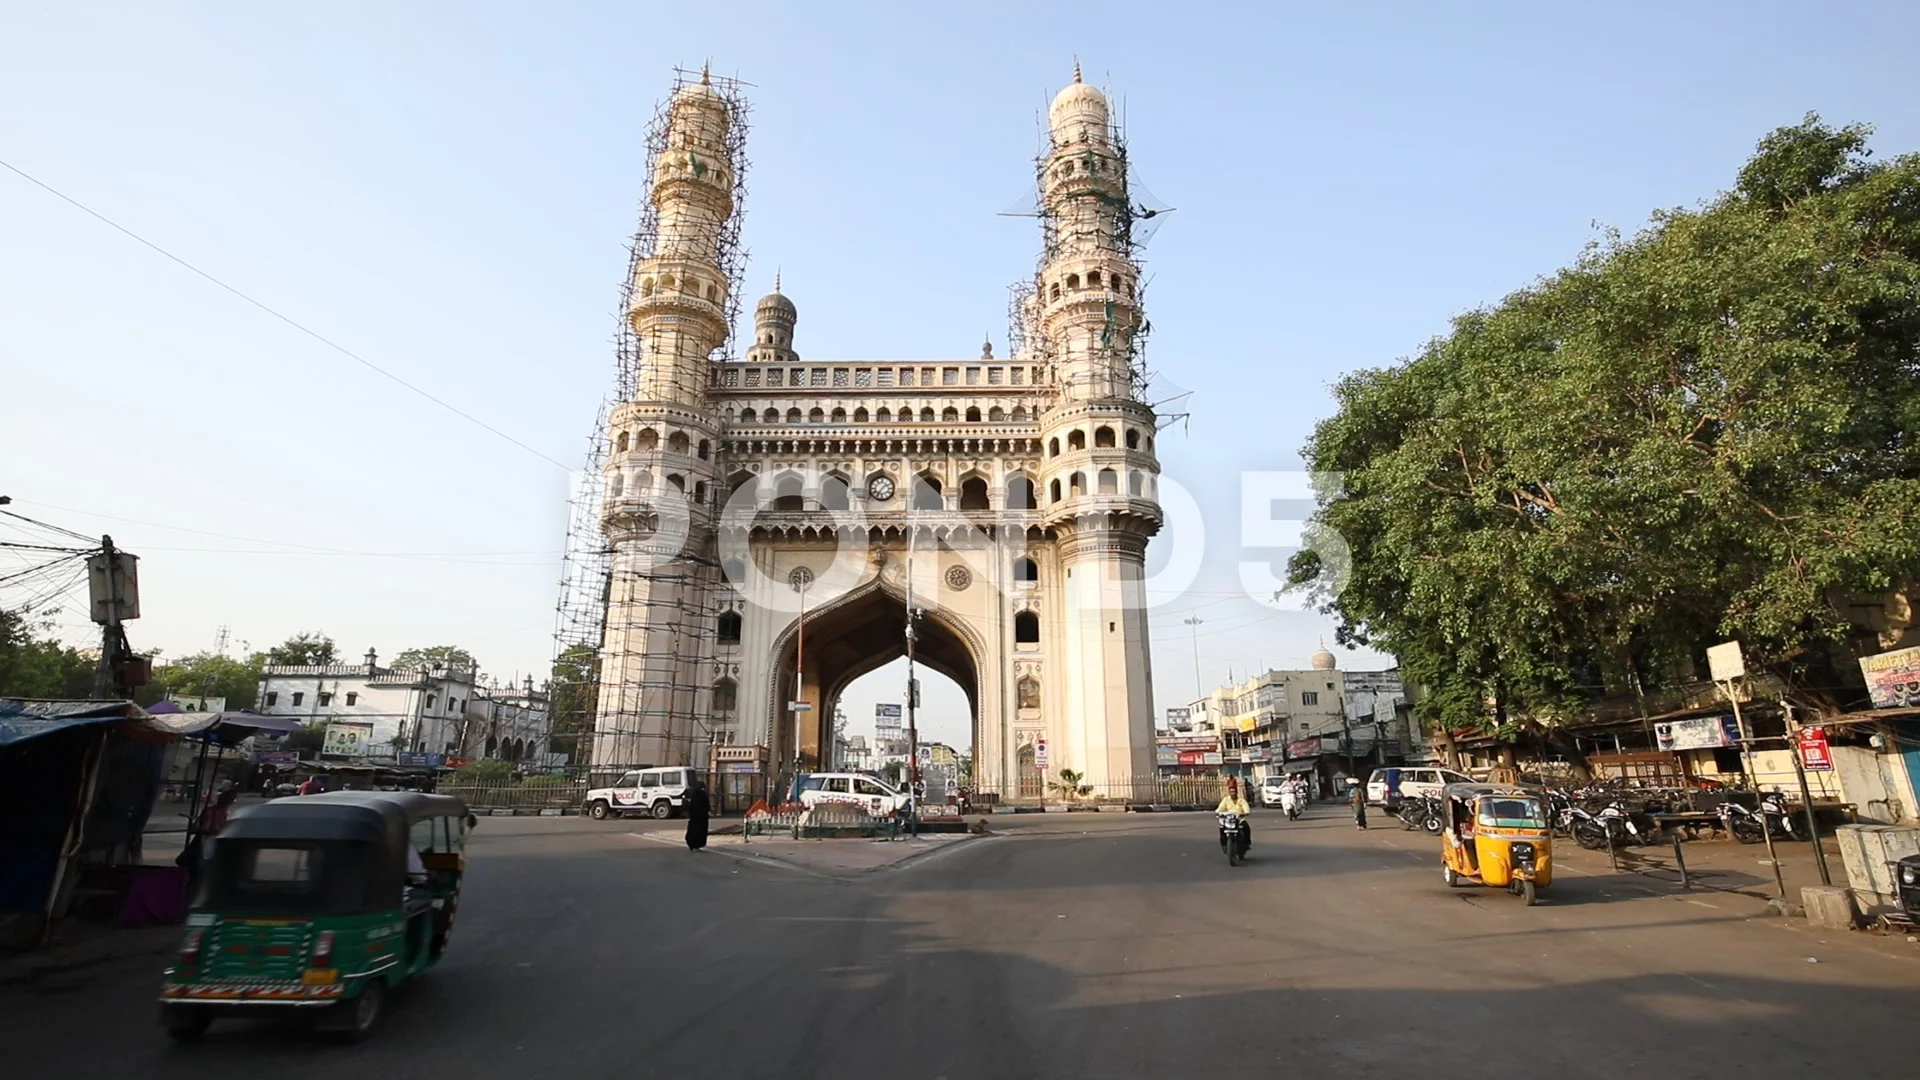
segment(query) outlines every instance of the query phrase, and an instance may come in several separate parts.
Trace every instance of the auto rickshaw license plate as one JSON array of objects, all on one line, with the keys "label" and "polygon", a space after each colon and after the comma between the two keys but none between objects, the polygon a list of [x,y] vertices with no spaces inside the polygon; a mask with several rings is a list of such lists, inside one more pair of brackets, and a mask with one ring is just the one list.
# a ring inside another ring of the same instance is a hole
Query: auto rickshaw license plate
[{"label": "auto rickshaw license plate", "polygon": [[316,986],[333,985],[339,981],[339,974],[337,969],[311,969],[304,972],[302,980],[304,986]]}]

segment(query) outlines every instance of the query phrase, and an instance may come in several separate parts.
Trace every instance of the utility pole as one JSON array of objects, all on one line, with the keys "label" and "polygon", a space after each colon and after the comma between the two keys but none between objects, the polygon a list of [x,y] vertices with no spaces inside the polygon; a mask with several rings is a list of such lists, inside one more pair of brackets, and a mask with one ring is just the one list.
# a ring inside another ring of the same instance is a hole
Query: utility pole
[{"label": "utility pole", "polygon": [[1197,642],[1198,627],[1205,621],[1197,616],[1191,616],[1183,620],[1188,625],[1193,627],[1193,635],[1192,639],[1196,692],[1194,700],[1198,701],[1206,696],[1201,681],[1199,656]]},{"label": "utility pole", "polygon": [[123,620],[138,617],[138,595],[133,556],[117,550],[110,535],[102,535],[100,554],[89,559],[90,599],[93,620],[102,626],[101,652],[92,690],[94,699],[130,697],[129,687],[125,686],[129,652],[123,626]]}]

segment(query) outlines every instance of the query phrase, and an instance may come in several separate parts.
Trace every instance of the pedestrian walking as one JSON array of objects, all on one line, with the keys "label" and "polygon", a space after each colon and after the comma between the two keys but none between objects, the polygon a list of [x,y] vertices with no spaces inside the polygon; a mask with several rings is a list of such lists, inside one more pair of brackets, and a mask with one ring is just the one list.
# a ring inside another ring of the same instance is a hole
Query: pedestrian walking
[{"label": "pedestrian walking", "polygon": [[1366,795],[1365,786],[1357,782],[1351,782],[1349,786],[1349,797],[1354,813],[1356,827],[1363,831],[1367,829],[1366,812]]},{"label": "pedestrian walking", "polygon": [[703,782],[697,776],[685,793],[684,806],[687,817],[686,843],[690,851],[699,851],[706,846],[709,830],[710,801],[708,792]]}]

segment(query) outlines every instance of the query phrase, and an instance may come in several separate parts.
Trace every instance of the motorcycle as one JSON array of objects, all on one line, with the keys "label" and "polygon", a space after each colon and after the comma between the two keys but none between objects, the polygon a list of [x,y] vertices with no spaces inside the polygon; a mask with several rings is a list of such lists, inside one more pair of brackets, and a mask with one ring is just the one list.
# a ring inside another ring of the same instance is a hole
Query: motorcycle
[{"label": "motorcycle", "polygon": [[1774,792],[1761,797],[1758,812],[1730,801],[1721,805],[1720,812],[1723,823],[1738,842],[1745,844],[1761,843],[1769,831],[1776,839],[1799,840],[1797,828],[1792,815],[1787,811],[1783,797]]},{"label": "motorcycle", "polygon": [[1406,831],[1422,829],[1430,835],[1439,835],[1444,826],[1439,800],[1423,796],[1412,796],[1403,799],[1397,816]]},{"label": "motorcycle", "polygon": [[1217,815],[1220,832],[1220,841],[1222,849],[1227,853],[1230,866],[1237,866],[1243,861],[1250,845],[1249,829],[1238,813],[1226,812]]}]

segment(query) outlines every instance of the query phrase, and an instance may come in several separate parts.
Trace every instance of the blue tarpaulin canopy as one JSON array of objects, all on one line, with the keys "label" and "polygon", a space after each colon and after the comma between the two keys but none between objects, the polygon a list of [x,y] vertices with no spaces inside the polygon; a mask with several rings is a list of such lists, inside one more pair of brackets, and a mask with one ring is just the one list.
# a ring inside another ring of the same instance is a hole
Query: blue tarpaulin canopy
[{"label": "blue tarpaulin canopy", "polygon": [[0,748],[41,736],[84,726],[146,717],[145,711],[131,701],[73,701],[0,698]]}]

